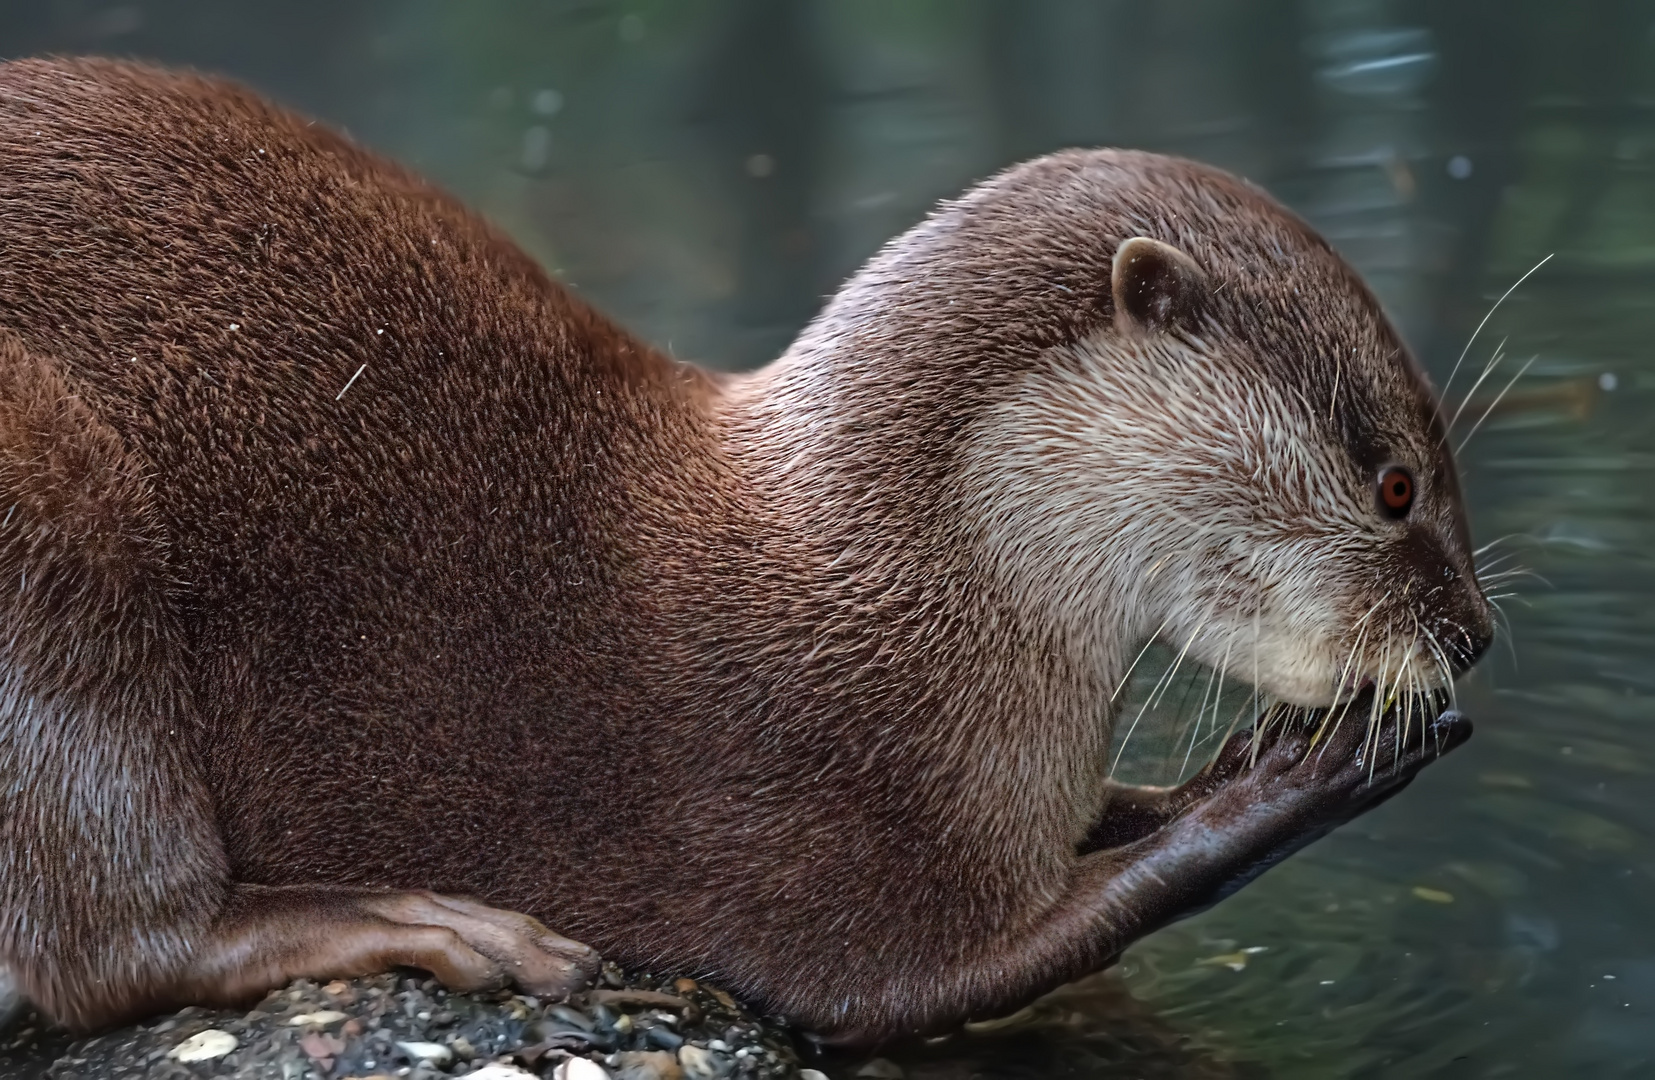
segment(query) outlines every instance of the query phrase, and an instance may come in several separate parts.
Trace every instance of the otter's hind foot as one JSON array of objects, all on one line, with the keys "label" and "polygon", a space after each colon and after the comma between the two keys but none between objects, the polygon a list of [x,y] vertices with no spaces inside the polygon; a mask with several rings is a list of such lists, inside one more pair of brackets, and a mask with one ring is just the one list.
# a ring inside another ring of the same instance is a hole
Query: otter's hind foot
[{"label": "otter's hind foot", "polygon": [[178,987],[178,1003],[229,1004],[247,1001],[302,976],[319,980],[375,974],[398,966],[427,970],[452,991],[472,991],[514,985],[539,996],[561,998],[591,982],[600,960],[592,949],[555,934],[533,918],[466,899],[425,892],[389,892],[341,887],[236,885],[228,909]]}]

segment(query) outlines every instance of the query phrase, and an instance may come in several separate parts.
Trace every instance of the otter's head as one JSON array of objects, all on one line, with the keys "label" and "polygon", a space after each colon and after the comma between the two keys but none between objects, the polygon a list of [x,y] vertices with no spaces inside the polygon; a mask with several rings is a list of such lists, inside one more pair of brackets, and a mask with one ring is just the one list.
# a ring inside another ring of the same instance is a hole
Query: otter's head
[{"label": "otter's head", "polygon": [[1456,472],[1437,399],[1369,292],[1319,238],[1261,198],[1219,227],[1262,234],[1248,264],[1191,236],[1124,238],[1111,260],[1111,320],[1075,344],[1051,399],[1092,447],[1095,497],[1141,576],[1136,605],[1165,641],[1290,703],[1321,706],[1367,682],[1405,691],[1440,687],[1484,652],[1491,634],[1489,607],[1476,579]]},{"label": "otter's head", "polygon": [[880,584],[879,601],[918,620],[974,595],[985,633],[1013,633],[1063,651],[1107,680],[1120,680],[1131,643],[1154,634],[1177,650],[1294,704],[1323,705],[1369,680],[1390,691],[1439,687],[1483,652],[1492,634],[1488,604],[1476,581],[1458,484],[1436,397],[1364,283],[1312,229],[1259,190],[1213,168],[1141,152],[1093,151],[1062,153],[1011,169],[941,209],[878,254],[842,289],[781,360],[742,385],[758,410],[740,438],[764,459],[779,500],[810,512],[833,572]]},{"label": "otter's head", "polygon": [[1324,705],[1370,681],[1388,692],[1439,688],[1483,653],[1492,635],[1489,607],[1476,579],[1455,468],[1436,396],[1368,289],[1312,229],[1261,192],[1215,170],[1148,154],[1067,154],[1012,171],[949,209],[968,231],[1000,239],[999,285],[1043,292],[1047,307],[1021,324],[1047,333],[1046,342],[996,371],[993,397],[971,423],[963,458],[982,539],[996,566],[1068,629],[1067,638],[1108,653],[1109,634],[1157,635],[1174,649],[1297,705]]}]

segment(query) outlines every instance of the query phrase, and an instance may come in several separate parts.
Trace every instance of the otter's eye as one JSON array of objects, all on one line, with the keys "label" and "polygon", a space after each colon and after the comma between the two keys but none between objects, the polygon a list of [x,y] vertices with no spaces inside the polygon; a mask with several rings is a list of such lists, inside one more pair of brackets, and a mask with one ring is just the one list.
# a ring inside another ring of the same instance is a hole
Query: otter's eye
[{"label": "otter's eye", "polygon": [[1379,502],[1386,515],[1394,519],[1403,518],[1409,512],[1414,496],[1414,482],[1410,472],[1400,467],[1390,467],[1379,476],[1378,487]]}]

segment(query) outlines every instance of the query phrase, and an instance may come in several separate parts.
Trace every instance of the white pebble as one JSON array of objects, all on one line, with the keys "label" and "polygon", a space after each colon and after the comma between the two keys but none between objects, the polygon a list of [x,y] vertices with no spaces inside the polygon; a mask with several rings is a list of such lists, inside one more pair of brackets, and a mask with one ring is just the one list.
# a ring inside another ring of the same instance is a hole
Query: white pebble
[{"label": "white pebble", "polygon": [[236,1037],[227,1032],[217,1029],[207,1029],[185,1040],[170,1051],[167,1056],[180,1062],[188,1063],[215,1059],[228,1054],[239,1046]]},{"label": "white pebble", "polygon": [[489,1063],[472,1072],[466,1074],[469,1080],[536,1080],[532,1074],[510,1064],[498,1063]]},{"label": "white pebble", "polygon": [[438,1066],[444,1066],[453,1059],[453,1051],[450,1047],[437,1043],[414,1041],[410,1042],[397,1042],[397,1047],[410,1056]]},{"label": "white pebble", "polygon": [[799,1075],[801,1080],[830,1080],[826,1073],[813,1069],[801,1069]]},{"label": "white pebble", "polygon": [[338,1022],[346,1018],[346,1014],[336,1010],[322,1010],[314,1012],[299,1014],[292,1017],[286,1022],[290,1026],[327,1026]]},{"label": "white pebble", "polygon": [[553,1073],[553,1080],[610,1080],[609,1073],[601,1066],[587,1058],[570,1058],[557,1066]]},{"label": "white pebble", "polygon": [[680,1065],[689,1080],[709,1080],[715,1075],[716,1071],[711,1054],[705,1049],[686,1043],[678,1049],[677,1056]]}]

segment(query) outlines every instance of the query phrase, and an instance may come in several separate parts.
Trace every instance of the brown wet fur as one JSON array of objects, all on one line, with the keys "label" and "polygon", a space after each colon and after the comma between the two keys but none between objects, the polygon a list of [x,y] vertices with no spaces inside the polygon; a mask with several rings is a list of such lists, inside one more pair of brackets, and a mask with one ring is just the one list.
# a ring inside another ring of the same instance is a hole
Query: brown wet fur
[{"label": "brown wet fur", "polygon": [[[1163,816],[1113,834],[1072,793],[1101,790],[1096,736],[1044,721],[1040,704],[1084,685],[947,542],[935,500],[971,413],[1035,357],[1108,321],[1114,244],[1156,225],[1143,208],[1209,191],[1243,210],[1263,197],[1215,171],[1138,154],[1064,154],[1016,174],[1001,209],[956,222],[965,240],[1018,236],[953,264],[954,279],[918,281],[900,319],[865,330],[868,362],[929,340],[929,368],[845,387],[845,459],[822,506],[796,494],[811,454],[765,443],[759,379],[721,380],[639,343],[555,283],[498,233],[410,175],[230,84],[103,61],[27,61],[0,66],[0,709],[0,955],[49,1014],[82,1027],[177,1003],[251,996],[280,981],[413,963],[462,988],[508,979],[556,993],[589,971],[592,955],[559,933],[626,963],[697,971],[821,1031],[856,1039],[927,1030],[1003,1009],[1110,960],[1130,941],[1358,806],[1356,773],[1270,753]],[[1190,249],[1203,226],[1184,216],[1162,231]],[[1421,748],[1395,771],[1401,782],[1435,753]],[[1359,288],[1326,256],[1337,288]],[[968,305],[941,313],[938,289]],[[1048,219],[1023,240],[1029,211]]]}]

